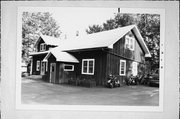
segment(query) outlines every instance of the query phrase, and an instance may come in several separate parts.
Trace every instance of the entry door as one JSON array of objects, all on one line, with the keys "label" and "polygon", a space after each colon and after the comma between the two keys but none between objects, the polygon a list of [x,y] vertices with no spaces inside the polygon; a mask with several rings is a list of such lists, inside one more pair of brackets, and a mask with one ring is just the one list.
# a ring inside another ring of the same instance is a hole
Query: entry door
[{"label": "entry door", "polygon": [[41,75],[44,75],[45,73],[45,62],[42,61],[41,64]]},{"label": "entry door", "polygon": [[56,63],[51,63],[50,66],[50,81],[51,83],[55,83],[56,75]]}]

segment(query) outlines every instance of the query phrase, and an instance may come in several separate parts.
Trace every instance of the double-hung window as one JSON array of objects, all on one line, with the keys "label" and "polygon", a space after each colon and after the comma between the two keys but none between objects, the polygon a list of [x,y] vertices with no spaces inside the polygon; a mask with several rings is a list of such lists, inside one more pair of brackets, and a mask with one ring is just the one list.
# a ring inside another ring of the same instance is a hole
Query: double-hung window
[{"label": "double-hung window", "polygon": [[132,62],[132,75],[135,76],[137,75],[138,71],[138,63],[136,62]]},{"label": "double-hung window", "polygon": [[82,62],[82,74],[94,75],[94,71],[95,61],[94,59],[83,59]]},{"label": "double-hung window", "polygon": [[126,60],[120,60],[120,65],[119,69],[120,67],[119,74],[121,76],[125,76],[126,74]]},{"label": "double-hung window", "polygon": [[125,48],[127,48],[131,50],[134,50],[134,46],[135,38],[131,37],[127,35],[125,37]]},{"label": "double-hung window", "polygon": [[46,51],[46,44],[45,43],[41,43],[40,46],[40,51]]}]

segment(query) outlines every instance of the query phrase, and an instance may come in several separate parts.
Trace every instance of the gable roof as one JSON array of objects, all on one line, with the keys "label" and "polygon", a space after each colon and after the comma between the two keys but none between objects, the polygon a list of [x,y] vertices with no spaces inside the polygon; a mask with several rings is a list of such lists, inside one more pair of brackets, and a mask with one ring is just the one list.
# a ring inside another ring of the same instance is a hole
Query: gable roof
[{"label": "gable roof", "polygon": [[63,40],[62,40],[60,45],[59,45],[58,49],[62,51],[68,51],[77,50],[93,48],[109,47],[109,48],[121,38],[130,31],[132,30],[135,34],[142,48],[145,53],[145,57],[151,57],[151,55],[140,33],[136,25],[129,25],[129,26],[117,28],[112,30],[105,31],[91,34],[84,36],[77,36],[79,37]]},{"label": "gable roof", "polygon": [[63,52],[59,50],[55,50],[57,49],[55,48],[53,49],[47,54],[43,60],[43,61],[47,61],[51,54],[52,55],[56,58],[56,61],[67,62],[79,63],[79,61],[72,55],[66,52]]},{"label": "gable roof", "polygon": [[41,34],[37,41],[36,41],[34,46],[36,46],[40,41],[41,40],[42,40],[46,43],[44,44],[57,46],[60,44],[61,40],[60,38],[56,38],[51,36],[43,35]]}]

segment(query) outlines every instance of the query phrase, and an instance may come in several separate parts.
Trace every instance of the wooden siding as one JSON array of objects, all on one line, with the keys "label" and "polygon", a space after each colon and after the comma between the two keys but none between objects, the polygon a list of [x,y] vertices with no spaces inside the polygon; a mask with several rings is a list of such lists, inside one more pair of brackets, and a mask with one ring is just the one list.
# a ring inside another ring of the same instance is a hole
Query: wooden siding
[{"label": "wooden siding", "polygon": [[[120,39],[113,45],[113,49],[106,50],[107,54],[107,64],[106,68],[107,74],[106,72],[106,77],[110,74],[116,75],[121,81],[125,80],[127,76],[127,73],[132,70],[132,62],[137,62],[138,64],[138,72],[139,72],[143,73],[145,62],[145,55],[142,49],[137,41],[137,40],[135,40],[134,45],[134,50],[132,50],[125,48],[125,36],[128,35],[135,38],[136,39],[136,38],[132,32],[130,31],[124,36]],[[120,69],[120,60],[126,60],[126,74],[125,76],[121,76],[119,75]]]},{"label": "wooden siding", "polygon": [[116,54],[127,59],[127,60],[131,60],[141,63],[145,63],[145,59],[144,55],[145,55],[137,40],[135,40],[134,45],[134,50],[132,50],[125,48],[125,36],[127,35],[132,37],[136,39],[133,33],[131,31],[129,32],[119,40],[113,45],[113,50],[111,52]]},{"label": "wooden siding", "polygon": [[32,69],[32,74],[35,75],[40,75],[41,65],[40,63],[40,70],[38,71],[36,71],[36,67],[37,63],[36,65],[37,61],[40,61],[41,62],[44,58],[46,55],[47,54],[42,54],[40,55],[34,55],[32,59],[33,63],[31,64],[33,64]]},{"label": "wooden siding", "polygon": [[[90,51],[91,50],[87,51],[83,51],[70,53],[73,55],[80,61],[80,63],[76,65],[75,69],[77,77],[79,77],[81,79],[90,79],[95,80],[97,85],[103,85],[105,83],[106,77],[105,78],[106,74],[106,53],[101,50],[96,50]],[[82,59],[95,59],[94,75],[89,75],[83,74],[81,73],[82,67]]]},{"label": "wooden siding", "polygon": [[[37,52],[40,52],[40,45],[41,43],[45,43],[42,39],[41,37],[41,39],[37,45],[36,49],[37,47]],[[58,46],[50,45],[46,45],[46,51],[50,49],[51,48],[57,47]]]}]

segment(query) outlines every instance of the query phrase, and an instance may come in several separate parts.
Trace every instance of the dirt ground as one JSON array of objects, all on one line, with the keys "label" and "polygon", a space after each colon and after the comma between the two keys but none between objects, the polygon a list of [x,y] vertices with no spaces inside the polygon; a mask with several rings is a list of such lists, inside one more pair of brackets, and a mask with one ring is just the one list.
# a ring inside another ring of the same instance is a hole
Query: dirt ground
[{"label": "dirt ground", "polygon": [[90,88],[75,86],[73,86],[65,84],[64,85],[60,84],[55,84],[44,82],[37,78],[38,77],[32,78],[33,77],[29,78],[22,78],[22,92],[21,96],[23,105],[24,104],[40,104],[61,105],[111,105],[115,105],[136,106],[158,106],[159,102],[159,88],[157,87],[152,87],[139,85],[131,86],[125,86],[123,87],[110,89],[105,87],[96,87]]}]

